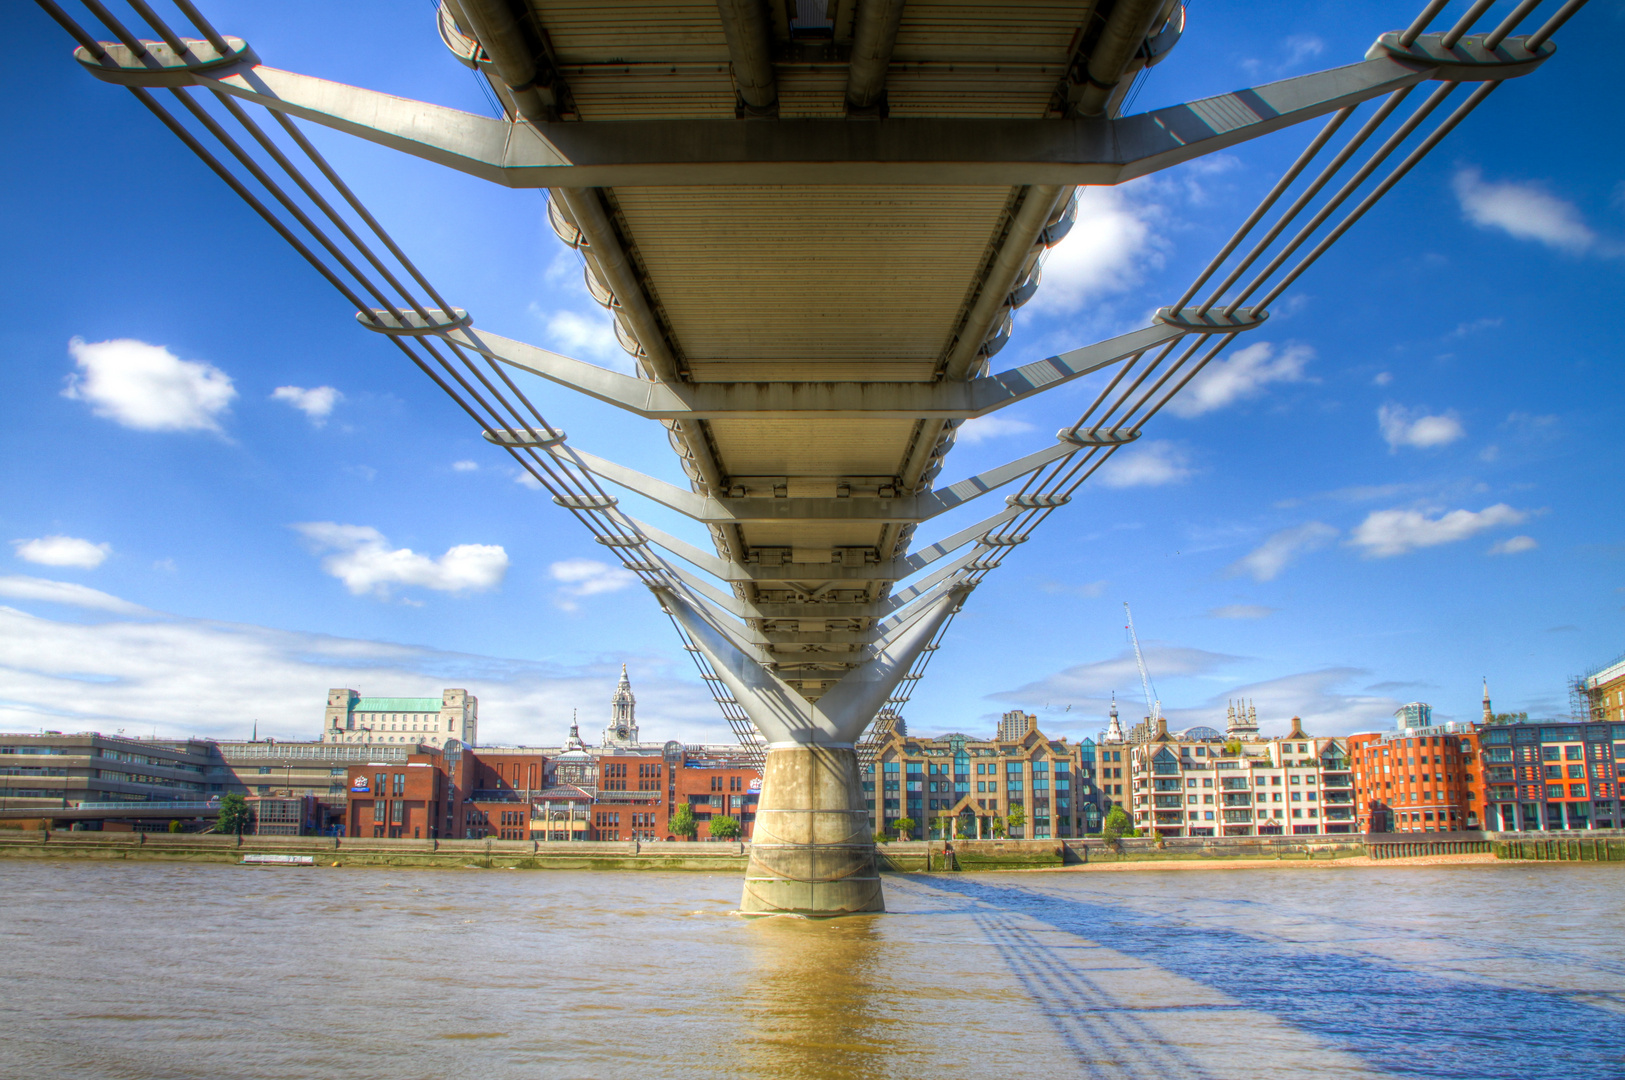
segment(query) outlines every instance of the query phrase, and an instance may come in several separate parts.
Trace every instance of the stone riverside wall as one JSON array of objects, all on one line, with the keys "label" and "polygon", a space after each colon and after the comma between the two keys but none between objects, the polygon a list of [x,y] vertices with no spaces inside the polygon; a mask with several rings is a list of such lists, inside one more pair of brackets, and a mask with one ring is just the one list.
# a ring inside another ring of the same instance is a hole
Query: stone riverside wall
[{"label": "stone riverside wall", "polygon": [[1493,849],[1498,859],[1512,860],[1625,862],[1625,829],[1584,831],[1494,834]]},{"label": "stone riverside wall", "polygon": [[[0,828],[0,858],[125,859],[235,863],[245,854],[310,855],[317,865],[462,868],[686,870],[743,873],[748,863],[749,846],[735,842],[558,842],[247,836],[243,838],[205,834],[74,832]],[[881,870],[893,872],[1006,871],[1082,864],[1220,860],[1329,860],[1364,855],[1379,859],[1468,852],[1493,852],[1500,860],[1625,861],[1625,829],[1591,832],[1504,834],[1489,833],[1145,839],[1089,839],[892,842],[876,847]]]},{"label": "stone riverside wall", "polygon": [[375,866],[449,868],[711,870],[742,874],[748,860],[744,845],[736,843],[547,842],[484,840],[430,840],[355,838],[249,836],[242,837],[192,834],[0,830],[0,857],[71,859],[126,859],[234,863],[247,854],[309,855],[320,866]]}]

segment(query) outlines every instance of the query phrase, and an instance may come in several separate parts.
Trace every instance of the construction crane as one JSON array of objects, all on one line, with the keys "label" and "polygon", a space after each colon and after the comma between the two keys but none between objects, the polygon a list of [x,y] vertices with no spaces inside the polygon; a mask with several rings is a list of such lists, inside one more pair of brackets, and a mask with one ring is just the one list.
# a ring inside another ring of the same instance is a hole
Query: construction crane
[{"label": "construction crane", "polygon": [[1132,644],[1148,709],[1148,719],[1151,727],[1154,731],[1160,718],[1160,700],[1155,697],[1145,661],[1134,628],[1131,610],[1128,603],[1124,602],[1125,613],[1127,620],[1126,628]]}]

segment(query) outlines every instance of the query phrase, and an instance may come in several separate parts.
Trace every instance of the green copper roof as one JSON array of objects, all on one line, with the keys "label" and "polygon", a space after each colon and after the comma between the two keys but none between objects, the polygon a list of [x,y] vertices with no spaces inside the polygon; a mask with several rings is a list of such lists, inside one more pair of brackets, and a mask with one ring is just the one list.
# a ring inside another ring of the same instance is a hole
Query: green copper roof
[{"label": "green copper roof", "polygon": [[431,712],[438,713],[442,704],[441,698],[374,698],[362,697],[357,700],[352,711],[359,712]]}]

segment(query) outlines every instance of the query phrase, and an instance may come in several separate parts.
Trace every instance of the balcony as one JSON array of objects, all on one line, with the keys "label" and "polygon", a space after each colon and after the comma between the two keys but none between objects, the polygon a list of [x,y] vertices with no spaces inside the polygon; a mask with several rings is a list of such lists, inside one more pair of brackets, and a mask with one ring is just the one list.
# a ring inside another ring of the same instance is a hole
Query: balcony
[{"label": "balcony", "polygon": [[1177,795],[1158,795],[1154,797],[1154,805],[1158,808],[1178,808],[1184,806],[1184,801],[1183,796]]},{"label": "balcony", "polygon": [[1223,794],[1222,798],[1224,807],[1243,807],[1250,806],[1252,801],[1250,793],[1230,793],[1228,792]]}]

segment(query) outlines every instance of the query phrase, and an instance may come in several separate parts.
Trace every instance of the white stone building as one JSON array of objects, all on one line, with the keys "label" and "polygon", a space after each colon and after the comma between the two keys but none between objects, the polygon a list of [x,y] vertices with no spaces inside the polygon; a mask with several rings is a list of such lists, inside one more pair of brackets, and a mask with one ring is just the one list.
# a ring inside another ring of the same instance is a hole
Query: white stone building
[{"label": "white stone building", "polygon": [[453,740],[468,746],[477,745],[478,699],[463,689],[444,689],[441,698],[365,697],[353,689],[329,689],[321,742],[328,743],[443,746]]}]

